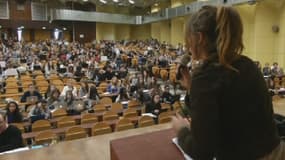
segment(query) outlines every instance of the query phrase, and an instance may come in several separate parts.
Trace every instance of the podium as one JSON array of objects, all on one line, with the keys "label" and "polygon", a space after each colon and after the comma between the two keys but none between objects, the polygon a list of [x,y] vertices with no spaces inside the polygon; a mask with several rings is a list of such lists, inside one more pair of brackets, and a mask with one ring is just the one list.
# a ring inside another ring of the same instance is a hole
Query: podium
[{"label": "podium", "polygon": [[113,139],[110,143],[111,156],[111,160],[184,160],[184,156],[182,154],[172,141],[172,139],[176,136],[173,129],[166,129],[168,130],[164,130],[145,134],[128,137],[114,140]]}]

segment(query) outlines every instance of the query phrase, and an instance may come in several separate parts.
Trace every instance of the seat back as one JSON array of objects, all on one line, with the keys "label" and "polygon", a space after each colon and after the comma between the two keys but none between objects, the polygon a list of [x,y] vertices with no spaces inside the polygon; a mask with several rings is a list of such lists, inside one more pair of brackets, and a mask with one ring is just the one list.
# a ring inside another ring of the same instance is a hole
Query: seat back
[{"label": "seat back", "polygon": [[169,112],[164,112],[160,113],[158,118],[160,118],[158,120],[159,124],[163,123],[167,123],[171,121],[172,120],[171,115]]},{"label": "seat back", "polygon": [[123,110],[123,105],[120,103],[112,103],[111,107],[111,111],[115,112],[116,113],[117,113]]},{"label": "seat back", "polygon": [[134,128],[134,124],[131,122],[132,121],[126,118],[122,118],[124,119],[120,119],[117,124],[116,127],[116,129],[114,130],[118,131],[122,131],[130,129],[133,129]]},{"label": "seat back", "polygon": [[57,127],[60,128],[72,126],[76,125],[75,124],[75,120],[72,118],[68,116],[66,117],[62,117],[57,123]]},{"label": "seat back", "polygon": [[138,126],[141,127],[145,127],[149,126],[154,125],[154,121],[152,117],[148,116],[143,116],[139,119],[138,124]]},{"label": "seat back", "polygon": [[103,117],[103,121],[117,120],[119,118],[117,113],[116,113],[112,111],[108,111],[104,113]]},{"label": "seat back", "polygon": [[38,145],[48,144],[52,143],[52,141],[56,139],[56,137],[55,133],[54,133],[51,131],[42,131],[44,132],[40,132],[35,138],[35,144]]},{"label": "seat back", "polygon": [[94,113],[95,112],[101,112],[106,111],[106,108],[104,104],[97,104],[93,106]]},{"label": "seat back", "polygon": [[163,68],[160,72],[160,77],[163,79],[161,80],[165,80],[164,81],[168,79],[168,71],[164,69]]},{"label": "seat back", "polygon": [[32,132],[41,131],[51,129],[51,125],[49,121],[47,120],[39,120],[35,121],[32,125]]},{"label": "seat back", "polygon": [[75,140],[76,139],[85,138],[87,137],[87,133],[86,133],[85,129],[77,126],[73,127],[72,127],[67,130],[65,136],[65,141]]},{"label": "seat back", "polygon": [[171,105],[168,103],[161,103],[161,109],[165,110],[169,110],[167,111],[171,110]]},{"label": "seat back", "polygon": [[63,108],[59,108],[61,109],[58,109],[53,112],[52,113],[52,118],[62,117],[67,115],[67,113],[65,109]]},{"label": "seat back", "polygon": [[93,128],[92,129],[92,136],[102,135],[103,134],[112,133],[112,129],[111,128],[107,123],[103,122],[98,122],[100,123],[95,124]]},{"label": "seat back", "polygon": [[134,100],[130,100],[128,104],[128,108],[132,108],[139,107],[141,105],[139,101]]},{"label": "seat back", "polygon": [[137,110],[133,108],[128,108],[130,109],[125,110],[123,114],[123,117],[126,118],[137,117],[138,115]]},{"label": "seat back", "polygon": [[112,104],[112,99],[108,97],[102,97],[104,98],[100,99],[99,103],[101,104],[110,105]]},{"label": "seat back", "polygon": [[82,114],[81,123],[81,124],[92,123],[98,122],[98,119],[96,115],[92,114],[84,114],[83,116]]}]

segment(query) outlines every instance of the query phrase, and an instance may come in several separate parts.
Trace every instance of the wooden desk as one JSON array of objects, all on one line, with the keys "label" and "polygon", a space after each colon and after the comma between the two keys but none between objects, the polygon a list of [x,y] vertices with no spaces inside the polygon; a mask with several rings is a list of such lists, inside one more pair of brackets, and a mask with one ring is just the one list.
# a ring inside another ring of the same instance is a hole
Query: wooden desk
[{"label": "wooden desk", "polygon": [[[37,132],[33,132],[23,133],[22,136],[23,139],[30,139],[35,137],[40,133],[44,131],[39,131]],[[72,127],[67,127],[51,129],[49,130],[51,131],[56,134],[63,134],[70,128],[75,126],[70,126]],[[89,123],[87,124],[75,125],[81,127],[85,129],[89,129],[88,132],[90,133],[92,132],[89,132],[93,127],[96,123]],[[103,121],[109,124],[111,127],[113,132],[115,128],[118,121],[118,118],[117,120]],[[134,117],[133,118],[129,118],[135,125],[138,122],[139,118],[140,117]],[[44,130],[47,131],[48,131],[48,130]]]},{"label": "wooden desk", "polygon": [[172,142],[172,138],[176,137],[175,136],[175,133],[173,129],[167,129],[169,130],[164,130],[156,132],[124,138],[111,141],[111,160],[167,160],[184,160],[183,156],[177,147]]},{"label": "wooden desk", "polygon": [[[30,103],[19,103],[18,102],[19,108],[23,108],[21,107],[27,105]],[[1,104],[0,103],[0,108],[6,108],[7,104],[5,103]]]},{"label": "wooden desk", "polygon": [[149,127],[140,128],[127,130],[128,131],[115,132],[110,134],[97,136],[71,141],[62,142],[45,148],[26,151],[15,153],[3,155],[1,156],[1,160],[33,160],[31,159],[40,160],[76,160],[80,159],[85,160],[110,160],[110,141],[112,140],[130,136],[153,132],[161,130],[169,129],[171,126],[171,124],[164,124],[160,125],[156,125]]},{"label": "wooden desk", "polygon": [[13,94],[2,94],[1,93],[0,98],[6,98],[18,96],[21,96],[25,93],[17,93]]},{"label": "wooden desk", "polygon": [[[88,114],[92,114],[96,116],[97,116],[98,120],[99,121],[103,121],[103,116],[105,112],[105,111],[101,112],[91,113]],[[76,121],[76,122],[80,122],[82,117],[82,113],[81,115],[73,115],[68,117],[70,117]],[[56,117],[58,118],[49,119],[50,122],[53,126],[53,124],[56,125],[56,123],[63,117]],[[30,122],[25,122],[23,123],[24,127],[28,128],[29,127],[32,125]],[[139,106],[140,107],[135,107],[135,108],[138,112],[142,112],[141,111],[143,107]],[[124,110],[119,110],[118,109],[117,114],[121,114],[127,109],[122,109]],[[27,103],[23,103],[21,104],[25,104]]]}]

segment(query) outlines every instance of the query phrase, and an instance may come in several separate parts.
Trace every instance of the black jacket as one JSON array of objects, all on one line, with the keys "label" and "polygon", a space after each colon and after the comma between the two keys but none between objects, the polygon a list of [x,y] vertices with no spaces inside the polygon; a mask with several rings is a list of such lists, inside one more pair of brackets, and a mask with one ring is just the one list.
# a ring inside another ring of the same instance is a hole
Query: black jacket
[{"label": "black jacket", "polygon": [[231,65],[239,71],[236,72],[219,65],[217,58],[214,58],[206,62],[192,74],[192,84],[190,92],[191,104],[191,131],[186,128],[181,129],[178,135],[179,143],[184,150],[192,157],[196,160],[212,160],[214,156],[219,160],[254,160],[269,154],[280,142],[280,141],[273,118],[272,101],[262,75],[254,63],[246,57],[242,56]]},{"label": "black jacket", "polygon": [[23,96],[22,96],[20,101],[22,102],[26,102],[28,97],[33,96],[39,97],[38,98],[38,100],[41,100],[42,99],[42,95],[37,91],[34,91],[32,94],[30,91],[26,91]]},{"label": "black jacket", "polygon": [[21,131],[17,128],[15,126],[9,125],[7,129],[5,131],[0,134],[0,152],[2,152],[14,149],[21,147],[23,147],[23,141],[21,133]]}]

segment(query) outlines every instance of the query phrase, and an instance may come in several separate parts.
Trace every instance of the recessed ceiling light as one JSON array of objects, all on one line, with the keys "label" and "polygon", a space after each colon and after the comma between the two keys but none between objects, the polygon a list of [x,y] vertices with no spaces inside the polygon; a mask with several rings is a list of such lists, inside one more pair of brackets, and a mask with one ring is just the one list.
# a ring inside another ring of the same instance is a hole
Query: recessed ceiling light
[{"label": "recessed ceiling light", "polygon": [[108,2],[105,0],[100,0],[100,2],[106,4]]},{"label": "recessed ceiling light", "polygon": [[47,29],[45,28],[47,27],[42,27],[43,30]]},{"label": "recessed ceiling light", "polygon": [[89,0],[83,0],[83,2],[87,2]]},{"label": "recessed ceiling light", "polygon": [[118,3],[120,1],[118,0],[113,0],[113,2]]},{"label": "recessed ceiling light", "polygon": [[135,2],[133,0],[129,0],[129,3],[134,4]]},{"label": "recessed ceiling light", "polygon": [[155,3],[154,6],[158,6],[158,3]]},{"label": "recessed ceiling light", "polygon": [[22,26],[19,28],[24,29],[24,26]]},{"label": "recessed ceiling light", "polygon": [[0,26],[0,30],[2,28],[1,24]]},{"label": "recessed ceiling light", "polygon": [[67,28],[63,27],[63,30],[67,30]]}]

